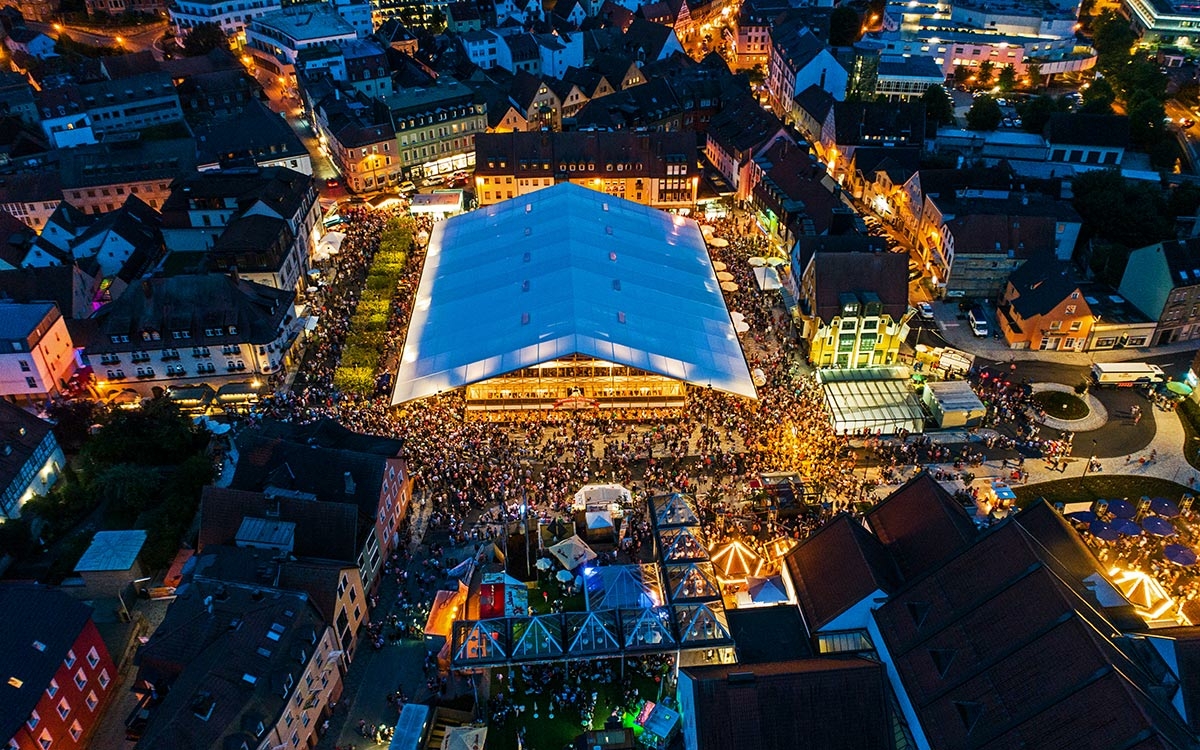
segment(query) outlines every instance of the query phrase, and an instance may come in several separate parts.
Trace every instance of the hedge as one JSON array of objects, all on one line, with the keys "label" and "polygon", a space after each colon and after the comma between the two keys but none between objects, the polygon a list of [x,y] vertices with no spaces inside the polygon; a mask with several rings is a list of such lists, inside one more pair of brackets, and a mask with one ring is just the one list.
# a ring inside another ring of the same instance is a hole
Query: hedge
[{"label": "hedge", "polygon": [[372,394],[386,336],[389,318],[392,312],[392,301],[404,272],[414,235],[412,218],[407,217],[392,217],[385,225],[365,282],[362,295],[351,318],[351,325],[345,341],[338,367],[334,375],[334,385],[339,391],[367,396]]}]

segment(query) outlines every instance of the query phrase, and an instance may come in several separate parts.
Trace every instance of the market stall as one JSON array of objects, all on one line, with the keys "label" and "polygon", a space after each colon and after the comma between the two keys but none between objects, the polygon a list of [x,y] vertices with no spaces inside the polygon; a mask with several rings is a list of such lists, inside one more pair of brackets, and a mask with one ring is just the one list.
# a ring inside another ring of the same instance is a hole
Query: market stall
[{"label": "market stall", "polygon": [[922,392],[921,400],[933,416],[940,428],[944,429],[965,427],[970,428],[979,426],[986,415],[986,408],[972,388],[968,380],[938,381],[926,383]]}]

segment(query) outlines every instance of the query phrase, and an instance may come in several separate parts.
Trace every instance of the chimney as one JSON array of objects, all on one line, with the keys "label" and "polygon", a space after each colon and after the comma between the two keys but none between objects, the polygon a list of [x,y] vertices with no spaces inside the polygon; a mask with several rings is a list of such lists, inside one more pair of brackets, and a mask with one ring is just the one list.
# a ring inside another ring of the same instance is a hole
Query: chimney
[{"label": "chimney", "polygon": [[351,472],[347,471],[344,474],[344,486],[346,495],[354,495],[356,488],[356,486],[353,478]]}]

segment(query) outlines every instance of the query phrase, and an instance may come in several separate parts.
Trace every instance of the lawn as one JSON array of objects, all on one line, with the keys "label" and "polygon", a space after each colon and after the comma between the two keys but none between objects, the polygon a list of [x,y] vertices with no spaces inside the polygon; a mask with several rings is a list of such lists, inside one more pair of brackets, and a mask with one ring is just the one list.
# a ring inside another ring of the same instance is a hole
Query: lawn
[{"label": "lawn", "polygon": [[1090,411],[1085,401],[1077,396],[1069,393],[1057,391],[1041,391],[1033,395],[1032,399],[1042,407],[1050,417],[1067,420],[1077,420],[1086,417]]},{"label": "lawn", "polygon": [[[510,680],[517,680],[508,694],[514,703],[526,705],[526,709],[523,713],[499,726],[489,725],[488,750],[517,750],[516,733],[522,725],[526,731],[524,747],[534,750],[554,750],[573,745],[575,738],[585,730],[578,709],[560,707],[550,719],[548,693],[559,690],[562,684],[560,667],[554,679],[538,685],[538,695],[529,695],[518,669],[493,669],[493,692],[507,686]],[[602,727],[614,710],[620,709],[625,726],[633,726],[628,711],[632,706],[624,706],[620,680],[607,684],[598,683],[587,686],[598,694],[592,724],[597,728]],[[658,700],[659,685],[651,676],[641,673],[635,666],[636,659],[628,659],[625,675],[638,691],[638,699]],[[613,659],[608,662],[615,674],[620,674],[620,659]],[[606,663],[598,660],[597,667],[602,668]],[[533,716],[536,703],[538,718]]]},{"label": "lawn", "polygon": [[1092,502],[1098,499],[1126,498],[1135,500],[1143,496],[1160,497],[1176,500],[1190,491],[1187,487],[1171,481],[1158,478],[1122,475],[1094,475],[1084,478],[1073,478],[1013,487],[1019,507],[1028,506],[1040,498],[1044,498],[1052,504],[1060,502],[1065,503]]}]

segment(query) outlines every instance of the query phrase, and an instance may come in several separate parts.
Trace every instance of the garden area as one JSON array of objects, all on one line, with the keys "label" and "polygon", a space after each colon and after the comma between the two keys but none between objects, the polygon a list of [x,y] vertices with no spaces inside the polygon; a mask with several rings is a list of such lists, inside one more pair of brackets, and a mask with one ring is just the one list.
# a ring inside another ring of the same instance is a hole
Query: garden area
[{"label": "garden area", "polygon": [[[619,718],[622,725],[641,733],[634,720],[644,700],[658,701],[673,664],[673,655],[634,658],[601,660],[492,670],[488,747],[500,750],[515,750],[519,747],[534,748],[560,748],[574,745],[575,738],[590,728],[602,728],[610,716]],[[518,745],[517,734],[522,733],[522,743]]]},{"label": "garden area", "polygon": [[1190,489],[1175,482],[1159,478],[1123,475],[1092,475],[1082,478],[1062,479],[1030,485],[1016,486],[1012,488],[1017,497],[1017,506],[1024,508],[1042,498],[1052,504],[1091,503],[1098,499],[1125,499],[1135,501],[1144,496],[1153,497],[1163,497],[1177,502],[1182,495],[1191,493]]},{"label": "garden area", "polygon": [[1088,416],[1090,409],[1086,402],[1080,397],[1070,393],[1058,391],[1040,391],[1032,395],[1032,400],[1040,406],[1049,417],[1065,420],[1079,420]]},{"label": "garden area", "polygon": [[23,506],[23,518],[0,525],[0,554],[7,553],[17,558],[19,574],[55,584],[68,577],[97,530],[144,529],[149,534],[141,557],[148,570],[166,568],[176,553],[195,516],[202,488],[213,479],[213,463],[207,452],[210,436],[202,430],[197,430],[172,402],[162,398],[146,402],[142,409],[105,411],[89,401],[56,406],[52,411],[56,435],[68,453],[78,452],[47,496],[34,498]]},{"label": "garden area", "polygon": [[343,392],[371,396],[378,387],[377,377],[392,316],[396,314],[393,304],[398,284],[403,276],[413,244],[415,224],[410,217],[393,217],[387,221],[382,232],[380,244],[372,259],[361,297],[356,305],[334,377],[334,386]]}]

